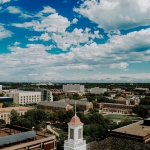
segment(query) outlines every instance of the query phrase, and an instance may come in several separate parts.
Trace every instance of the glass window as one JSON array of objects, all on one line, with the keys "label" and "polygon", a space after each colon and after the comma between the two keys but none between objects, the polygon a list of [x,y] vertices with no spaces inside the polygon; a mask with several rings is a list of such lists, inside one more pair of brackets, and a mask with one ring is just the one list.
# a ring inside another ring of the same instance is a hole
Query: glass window
[{"label": "glass window", "polygon": [[82,135],[81,131],[81,127],[79,130],[78,128],[78,139],[81,139],[82,138],[81,133]]},{"label": "glass window", "polygon": [[70,139],[74,139],[74,129],[70,129]]}]

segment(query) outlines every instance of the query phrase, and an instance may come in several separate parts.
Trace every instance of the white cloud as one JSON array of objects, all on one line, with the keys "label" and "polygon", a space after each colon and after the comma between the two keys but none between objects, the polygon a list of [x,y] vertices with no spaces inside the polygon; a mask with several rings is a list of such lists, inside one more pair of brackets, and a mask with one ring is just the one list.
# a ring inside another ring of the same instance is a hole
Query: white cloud
[{"label": "white cloud", "polygon": [[118,64],[114,63],[115,64],[110,64],[110,68],[115,68],[124,69],[129,65],[125,62],[122,62]]},{"label": "white cloud", "polygon": [[44,7],[44,10],[40,11],[43,13],[56,13],[56,10],[49,6]]},{"label": "white cloud", "polygon": [[[149,49],[150,43],[147,39],[150,35],[150,29],[148,29],[130,33],[126,35],[112,35],[107,43],[103,44],[99,44],[93,43],[82,46],[78,45],[77,47],[71,47],[71,51],[65,54],[53,55],[46,52],[46,50],[51,50],[53,45],[47,46],[42,45],[44,44],[28,44],[24,49],[19,46],[15,46],[9,47],[11,54],[4,55],[0,55],[1,71],[5,66],[6,73],[5,77],[9,77],[10,72],[14,78],[11,80],[16,80],[20,78],[23,80],[41,80],[39,79],[47,80],[52,79],[69,80],[78,80],[82,78],[82,80],[102,80],[107,81],[111,81],[122,82],[120,81],[129,82],[148,81],[150,78],[149,74],[143,73],[139,73],[133,74],[133,71],[130,70],[130,74],[127,74],[131,62],[135,62],[134,63],[145,60],[146,61],[150,61],[150,47]],[[71,35],[79,38],[83,38],[86,30],[75,31],[70,35],[68,35],[68,38],[71,38]],[[126,72],[126,74],[122,73],[118,74],[115,74],[115,69],[124,69]],[[88,74],[86,71],[91,69],[96,70],[98,74]],[[110,67],[114,72],[110,74],[105,74],[104,71],[108,69],[108,71]],[[72,76],[71,72],[75,72],[75,76]],[[142,41],[143,45],[138,41]],[[26,74],[26,78],[22,77]],[[146,50],[144,47],[142,46],[146,46]],[[136,49],[136,47],[142,49]],[[102,72],[100,75],[98,72]],[[69,40],[72,41],[73,39]],[[17,76],[17,78],[14,77]]]},{"label": "white cloud", "polygon": [[25,13],[21,13],[19,17],[22,18],[32,18],[33,16]]},{"label": "white cloud", "polygon": [[119,0],[103,0],[99,1],[95,0],[85,0],[80,6],[79,8],[74,8],[74,11],[79,13],[88,18],[94,22],[98,24],[98,26],[102,28],[107,32],[114,30],[128,29],[131,28],[140,26],[149,25],[150,24],[150,20],[146,19],[150,13],[150,1],[148,0],[127,0],[123,1]]},{"label": "white cloud", "polygon": [[[86,30],[75,28],[74,28],[72,32],[68,32],[66,28],[70,27],[71,23],[68,19],[62,16],[57,13],[51,14],[45,17],[41,15],[39,17],[39,13],[40,15],[42,11],[38,13],[38,17],[41,19],[39,21],[35,20],[33,20],[30,22],[25,22],[21,24],[15,23],[11,25],[18,27],[25,28],[36,31],[45,32],[40,36],[33,36],[27,40],[32,41],[36,41],[40,40],[47,41],[52,40],[55,44],[56,42],[57,47],[63,50],[66,50],[73,45],[76,46],[81,44],[82,43],[86,43],[90,44],[92,40],[92,39],[99,38],[103,38],[99,31],[95,30],[94,33],[90,33],[90,29],[88,28],[84,29]],[[50,7],[45,7],[45,9],[43,10],[51,9]],[[77,18],[73,20],[74,23],[77,22]]]},{"label": "white cloud", "polygon": [[15,46],[20,45],[20,42],[15,42],[14,44]]},{"label": "white cloud", "polygon": [[8,12],[14,14],[22,13],[20,12],[22,11],[18,8],[14,6],[10,6],[8,7],[7,8]]},{"label": "white cloud", "polygon": [[10,0],[1,0],[0,3],[0,4],[4,4],[5,3],[10,2]]},{"label": "white cloud", "polygon": [[38,21],[34,20],[31,22],[26,22],[22,24],[14,23],[12,25],[17,27],[33,29],[34,31],[38,31],[51,32],[64,33],[66,29],[66,28],[70,26],[70,23],[67,18],[61,16],[56,13],[54,14],[52,14],[47,17],[43,17],[41,21]]},{"label": "white cloud", "polygon": [[74,18],[72,22],[74,24],[76,24],[78,21],[78,19]]},{"label": "white cloud", "polygon": [[12,32],[8,30],[6,30],[1,24],[0,27],[0,40],[4,38],[11,37],[12,36]]},{"label": "white cloud", "polygon": [[40,36],[34,36],[28,39],[30,41],[39,41],[37,40],[49,41],[51,38],[48,33],[44,33]]}]

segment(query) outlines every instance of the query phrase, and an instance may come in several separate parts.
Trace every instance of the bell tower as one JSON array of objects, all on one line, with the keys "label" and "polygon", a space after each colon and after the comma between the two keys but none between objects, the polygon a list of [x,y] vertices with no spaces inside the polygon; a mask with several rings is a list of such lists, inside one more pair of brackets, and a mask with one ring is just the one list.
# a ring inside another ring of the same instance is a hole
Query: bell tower
[{"label": "bell tower", "polygon": [[64,150],[86,150],[86,142],[87,141],[83,140],[83,124],[80,120],[78,116],[77,116],[75,112],[75,116],[73,116],[71,120],[68,124],[68,141],[67,139],[64,143]]}]

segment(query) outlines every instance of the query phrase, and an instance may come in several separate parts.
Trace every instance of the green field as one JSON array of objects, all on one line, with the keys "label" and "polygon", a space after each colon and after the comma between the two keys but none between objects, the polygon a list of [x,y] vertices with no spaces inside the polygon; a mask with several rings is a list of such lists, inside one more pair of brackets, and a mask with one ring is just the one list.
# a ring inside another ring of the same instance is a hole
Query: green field
[{"label": "green field", "polygon": [[136,116],[128,115],[123,115],[113,114],[110,114],[103,116],[110,119],[114,119],[121,120],[126,117],[128,117],[133,120],[141,120],[141,118]]},{"label": "green field", "polygon": [[53,130],[59,134],[61,135],[62,134],[66,134],[67,136],[67,132],[64,131],[60,129],[53,127]]}]

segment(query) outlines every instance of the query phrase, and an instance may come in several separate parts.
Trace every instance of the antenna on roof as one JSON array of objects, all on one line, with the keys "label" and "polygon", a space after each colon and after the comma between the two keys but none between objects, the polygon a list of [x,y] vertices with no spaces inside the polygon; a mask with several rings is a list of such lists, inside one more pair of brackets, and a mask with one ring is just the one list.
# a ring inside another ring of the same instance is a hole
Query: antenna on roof
[{"label": "antenna on roof", "polygon": [[76,115],[76,100],[75,102],[75,117]]}]

